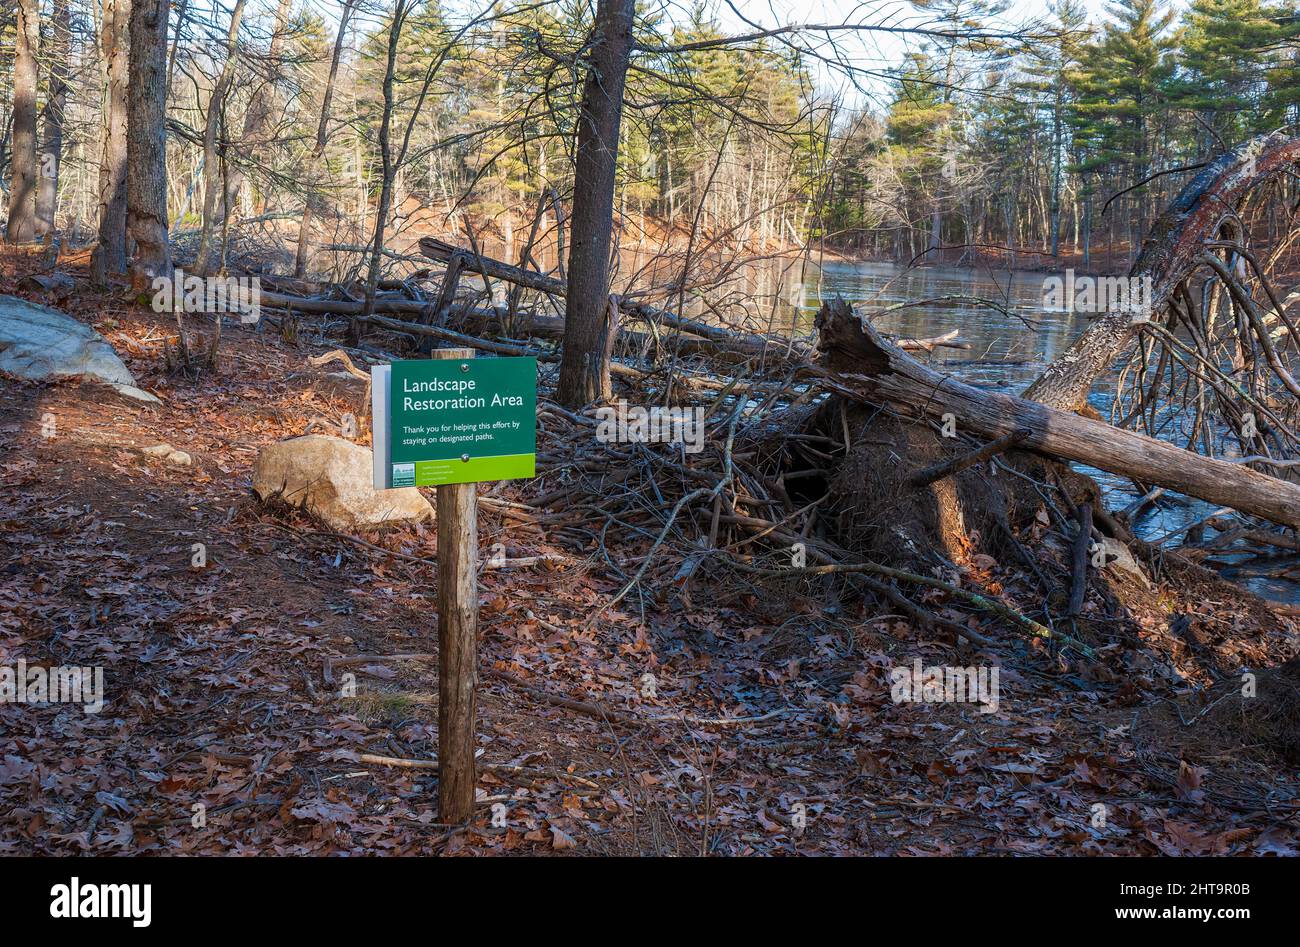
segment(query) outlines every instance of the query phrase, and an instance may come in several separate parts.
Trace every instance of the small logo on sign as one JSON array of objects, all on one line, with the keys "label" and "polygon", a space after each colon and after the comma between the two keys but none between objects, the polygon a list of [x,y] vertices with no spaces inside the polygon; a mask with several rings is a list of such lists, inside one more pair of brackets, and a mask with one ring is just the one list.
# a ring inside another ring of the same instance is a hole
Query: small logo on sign
[{"label": "small logo on sign", "polygon": [[407,462],[409,463],[396,463],[392,465],[392,483],[393,487],[415,486],[415,463]]}]

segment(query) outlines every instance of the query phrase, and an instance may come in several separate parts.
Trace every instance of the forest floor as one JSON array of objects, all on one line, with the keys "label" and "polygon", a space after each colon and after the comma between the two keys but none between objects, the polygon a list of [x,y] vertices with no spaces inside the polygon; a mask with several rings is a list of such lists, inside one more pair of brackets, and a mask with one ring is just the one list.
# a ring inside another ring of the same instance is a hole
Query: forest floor
[{"label": "forest floor", "polygon": [[[503,542],[511,557],[550,555],[536,566],[481,573],[479,733],[482,807],[472,826],[453,830],[437,822],[435,773],[362,762],[361,754],[431,760],[437,749],[435,531],[429,524],[340,537],[301,514],[263,508],[250,491],[250,473],[260,447],[311,430],[334,434],[362,399],[306,360],[335,346],[327,340],[288,342],[268,324],[226,330],[220,371],[194,381],[165,374],[163,352],[172,319],[83,288],[58,302],[15,290],[24,263],[11,264],[0,290],[58,306],[100,330],[162,406],[141,408],[92,388],[0,382],[0,661],[104,666],[108,704],[99,715],[71,706],[0,704],[0,853],[445,854],[1296,854],[1300,783],[1294,767],[1199,725],[1213,718],[1205,668],[1223,658],[1247,667],[1275,665],[1298,649],[1295,631],[1249,596],[1214,582],[1199,590],[1191,633],[1153,598],[1140,640],[1124,648],[1127,678],[1095,678],[985,621],[980,632],[1006,644],[993,654],[918,630],[904,620],[794,588],[769,597],[700,575],[689,587],[651,588],[606,608],[645,547],[607,551],[554,537],[533,501],[555,487],[559,474],[481,487],[480,547]],[[888,670],[919,657],[928,665],[1000,665],[1001,706],[991,714],[974,704],[893,702]],[[140,451],[162,441],[193,455],[192,467],[174,468]],[[206,547],[206,567],[192,567],[194,543]],[[357,692],[345,696],[344,673],[356,674]]]}]

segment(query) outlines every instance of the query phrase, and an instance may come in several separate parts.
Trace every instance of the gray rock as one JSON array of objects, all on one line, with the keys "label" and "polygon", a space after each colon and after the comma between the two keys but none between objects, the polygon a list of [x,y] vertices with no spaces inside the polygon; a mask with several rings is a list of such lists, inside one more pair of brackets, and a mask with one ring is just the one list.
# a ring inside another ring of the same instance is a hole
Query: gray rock
[{"label": "gray rock", "polygon": [[127,398],[147,403],[158,403],[158,398],[136,387],[134,378],[108,342],[95,331],[62,312],[14,297],[0,295],[0,371],[33,381],[78,378],[105,384]]}]

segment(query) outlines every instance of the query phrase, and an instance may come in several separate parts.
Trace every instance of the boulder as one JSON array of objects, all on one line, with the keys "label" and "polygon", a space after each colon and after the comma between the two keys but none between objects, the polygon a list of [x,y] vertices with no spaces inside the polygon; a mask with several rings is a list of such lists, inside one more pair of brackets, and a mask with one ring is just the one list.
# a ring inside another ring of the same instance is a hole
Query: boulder
[{"label": "boulder", "polygon": [[318,516],[333,529],[343,532],[390,523],[427,520],[433,516],[433,506],[414,488],[375,490],[372,481],[372,454],[370,449],[340,438],[312,434],[272,444],[260,452],[254,467],[253,487],[263,502],[275,496],[294,506],[300,506]]},{"label": "boulder", "polygon": [[33,381],[78,378],[105,384],[124,396],[144,403],[159,403],[156,397],[136,387],[134,378],[108,342],[94,330],[58,310],[28,302],[16,297],[0,295],[0,371]]}]

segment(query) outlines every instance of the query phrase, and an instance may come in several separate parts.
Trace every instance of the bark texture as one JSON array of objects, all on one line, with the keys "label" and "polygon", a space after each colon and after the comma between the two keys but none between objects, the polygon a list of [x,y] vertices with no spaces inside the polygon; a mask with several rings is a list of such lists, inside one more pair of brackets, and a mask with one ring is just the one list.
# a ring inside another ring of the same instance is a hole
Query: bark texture
[{"label": "bark texture", "polygon": [[35,207],[38,167],[36,135],[37,55],[39,40],[38,0],[18,0],[15,43],[11,170],[7,238],[9,243],[30,243],[37,237]]},{"label": "bark texture", "polygon": [[611,305],[609,277],[616,166],[625,83],[632,43],[634,0],[598,0],[590,56],[578,125],[563,355],[555,397],[564,405],[577,407],[611,396],[609,367],[616,328],[616,306]]},{"label": "bark texture", "polygon": [[36,199],[37,239],[53,237],[57,204],[58,186],[61,163],[66,102],[68,93],[69,57],[71,52],[70,15],[68,0],[55,0],[52,10],[51,39],[50,48],[45,54],[48,64],[47,102],[43,114],[43,139],[40,150],[39,175]]},{"label": "bark texture", "polygon": [[98,242],[91,257],[91,278],[96,285],[105,285],[107,273],[124,273],[127,265],[126,242],[126,194],[128,115],[127,97],[130,0],[103,0],[100,34],[101,77],[104,87],[101,137],[101,157],[99,173]]},{"label": "bark texture", "polygon": [[131,268],[132,281],[137,289],[145,289],[156,275],[172,276],[168,230],[166,156],[166,76],[167,28],[170,9],[169,0],[133,0],[129,19],[130,44],[128,94],[127,183],[127,223],[129,235],[136,242],[136,252]]}]

